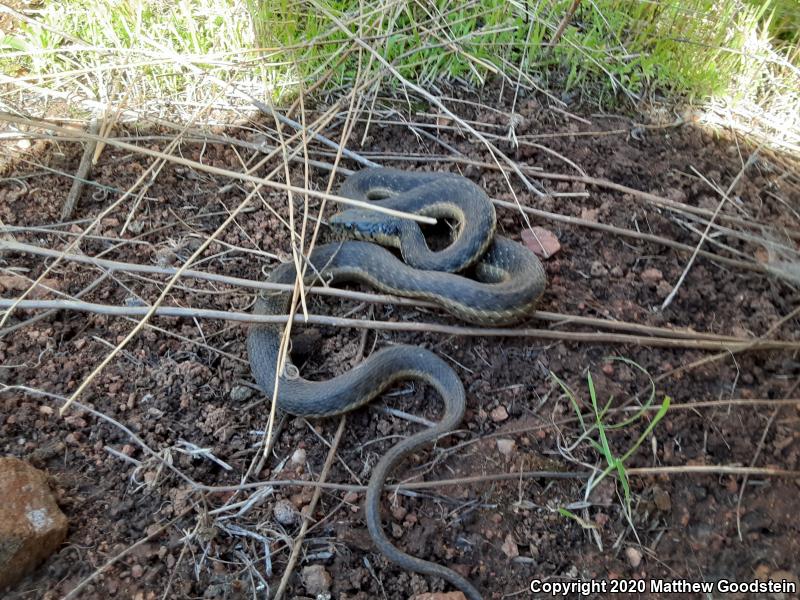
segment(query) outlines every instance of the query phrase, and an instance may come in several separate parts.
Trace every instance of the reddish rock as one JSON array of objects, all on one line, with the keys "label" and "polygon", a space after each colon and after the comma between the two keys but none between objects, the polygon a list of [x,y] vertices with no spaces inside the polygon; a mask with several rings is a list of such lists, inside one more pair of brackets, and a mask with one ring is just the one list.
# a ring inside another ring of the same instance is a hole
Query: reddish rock
[{"label": "reddish rock", "polygon": [[561,248],[558,238],[550,231],[541,227],[534,227],[530,229],[524,229],[521,233],[521,237],[524,244],[533,252],[538,256],[545,259],[550,257],[557,253]]},{"label": "reddish rock", "polygon": [[12,457],[0,458],[0,540],[0,590],[13,584],[33,570],[60,546],[66,537],[68,525],[67,519],[57,505],[47,482],[46,474],[23,461]]},{"label": "reddish rock", "polygon": [[641,274],[641,278],[644,282],[655,285],[663,279],[663,274],[659,269],[655,268],[649,268],[644,270]]},{"label": "reddish rock", "polygon": [[502,422],[508,419],[509,415],[506,408],[502,405],[500,405],[492,410],[490,414],[490,418],[495,422]]}]

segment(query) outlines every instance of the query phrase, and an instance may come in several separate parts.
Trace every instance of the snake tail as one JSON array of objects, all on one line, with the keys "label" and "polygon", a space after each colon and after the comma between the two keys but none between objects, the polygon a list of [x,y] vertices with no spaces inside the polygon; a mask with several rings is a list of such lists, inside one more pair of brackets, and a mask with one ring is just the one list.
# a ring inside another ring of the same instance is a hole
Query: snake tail
[{"label": "snake tail", "polygon": [[[278,392],[279,406],[291,414],[308,417],[326,417],[350,411],[367,403],[396,381],[410,379],[426,382],[438,392],[444,403],[443,417],[435,426],[416,433],[393,447],[385,454],[374,468],[367,487],[365,509],[365,519],[372,538],[378,550],[401,568],[442,578],[463,592],[469,600],[482,600],[479,592],[464,578],[447,567],[411,556],[397,549],[384,533],[381,522],[381,496],[387,476],[403,458],[416,449],[434,441],[456,428],[463,419],[466,404],[464,388],[458,376],[446,362],[428,350],[416,346],[399,345],[385,348],[374,353],[352,370],[326,381],[315,382],[298,377],[280,376]],[[282,331],[281,325],[265,324],[251,327],[247,339],[247,349],[253,375],[262,390],[269,396],[274,388]],[[310,276],[306,278],[309,283],[317,276],[352,277],[348,253],[337,253],[338,244],[319,247],[311,256]],[[288,292],[265,292],[257,298],[255,312],[262,314],[286,314],[291,298]],[[293,263],[287,263],[275,269],[270,277],[271,281],[281,283],[293,282],[296,274]]]}]

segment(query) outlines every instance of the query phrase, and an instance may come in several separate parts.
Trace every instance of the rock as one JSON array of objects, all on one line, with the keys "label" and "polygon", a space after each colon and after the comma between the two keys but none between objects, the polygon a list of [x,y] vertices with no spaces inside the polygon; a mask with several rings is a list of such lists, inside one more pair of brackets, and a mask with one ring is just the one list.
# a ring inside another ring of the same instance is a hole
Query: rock
[{"label": "rock", "polygon": [[299,447],[292,455],[290,459],[290,463],[295,466],[301,466],[305,465],[307,455],[305,449]]},{"label": "rock", "polygon": [[449,592],[445,593],[441,592],[433,593],[425,593],[416,595],[411,597],[411,600],[466,600],[465,596],[462,592],[459,591],[455,592]]},{"label": "rock", "polygon": [[646,283],[654,285],[659,284],[657,283],[663,279],[663,274],[659,269],[653,268],[650,268],[643,270],[640,276],[642,280]]},{"label": "rock", "polygon": [[230,394],[230,399],[235,402],[243,402],[247,400],[253,396],[255,392],[250,387],[243,385],[236,385],[231,389]]},{"label": "rock", "polygon": [[653,496],[654,502],[658,510],[662,512],[671,512],[671,501],[669,493],[659,487],[655,487],[653,490]]},{"label": "rock", "polygon": [[273,508],[273,514],[276,520],[281,524],[287,526],[292,525],[299,521],[299,515],[294,505],[291,501],[284,499],[277,501]]},{"label": "rock", "polygon": [[623,270],[618,264],[611,268],[610,275],[616,278],[622,278],[624,274]]},{"label": "rock", "polygon": [[14,457],[0,458],[0,540],[0,590],[15,583],[34,569],[60,546],[67,536],[68,521],[57,505],[54,497],[47,484],[47,474]]},{"label": "rock", "polygon": [[519,556],[519,551],[518,546],[514,538],[513,534],[510,533],[506,535],[504,542],[501,547],[501,549],[506,556],[510,559],[515,558]]},{"label": "rock", "polygon": [[627,547],[625,550],[625,554],[632,568],[637,568],[640,566],[642,559],[642,555],[641,551],[634,547]]},{"label": "rock", "polygon": [[590,273],[592,277],[604,277],[608,274],[608,270],[601,262],[597,261],[593,261],[590,268]]},{"label": "rock", "polygon": [[541,227],[532,227],[534,228],[522,230],[521,236],[523,243],[533,252],[538,256],[545,259],[551,257],[560,251],[561,247],[560,243],[557,237],[550,231]]},{"label": "rock", "polygon": [[332,582],[332,578],[323,565],[310,565],[302,569],[301,574],[301,579],[306,591],[314,596],[326,593],[330,589]]},{"label": "rock", "polygon": [[516,444],[514,440],[508,439],[498,439],[496,440],[498,450],[502,455],[508,458],[513,454],[516,448]]},{"label": "rock", "polygon": [[501,422],[506,420],[509,416],[507,410],[503,405],[499,405],[499,406],[492,410],[490,414],[490,418],[495,422]]}]

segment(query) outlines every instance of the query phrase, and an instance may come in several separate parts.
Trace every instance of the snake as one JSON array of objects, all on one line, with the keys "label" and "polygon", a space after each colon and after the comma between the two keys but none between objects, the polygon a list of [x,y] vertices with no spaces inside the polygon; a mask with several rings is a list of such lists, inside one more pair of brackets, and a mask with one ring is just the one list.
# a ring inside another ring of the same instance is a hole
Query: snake
[{"label": "snake", "polygon": [[[348,177],[340,188],[340,195],[416,214],[456,220],[452,242],[446,249],[432,252],[425,242],[424,233],[416,222],[363,208],[349,208],[331,218],[329,223],[337,235],[349,238],[316,247],[305,260],[303,284],[361,282],[385,293],[431,301],[458,318],[474,324],[507,325],[521,320],[533,310],[547,283],[544,269],[534,253],[521,244],[495,234],[496,219],[491,201],[481,188],[462,176],[442,173],[413,172],[380,167],[358,171]],[[430,385],[437,392],[445,407],[437,424],[417,432],[390,448],[373,468],[365,493],[364,515],[370,535],[377,549],[388,559],[403,569],[441,578],[463,592],[469,600],[481,600],[481,594],[466,578],[445,566],[403,553],[387,537],[381,524],[381,496],[387,477],[406,456],[456,429],[464,417],[466,402],[464,386],[450,365],[429,349],[407,345],[394,345],[376,351],[350,371],[324,381],[311,381],[300,377],[288,356],[278,378],[277,407],[297,417],[326,418],[361,408],[399,380],[416,380]],[[284,326],[273,323],[255,323],[247,333],[247,351],[253,377],[267,397],[273,397]],[[252,312],[262,315],[285,315],[291,310],[292,292],[265,290],[257,295]],[[292,260],[273,269],[268,278],[271,283],[294,284],[299,275]],[[400,251],[402,259],[381,244]]]}]

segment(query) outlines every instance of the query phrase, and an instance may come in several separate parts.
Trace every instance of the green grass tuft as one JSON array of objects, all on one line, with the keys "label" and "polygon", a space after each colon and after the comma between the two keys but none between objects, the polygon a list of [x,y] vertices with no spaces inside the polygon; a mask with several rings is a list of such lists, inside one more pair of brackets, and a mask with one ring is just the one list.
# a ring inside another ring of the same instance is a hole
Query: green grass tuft
[{"label": "green grass tuft", "polygon": [[[714,98],[719,113],[741,114],[749,130],[762,130],[800,150],[800,8],[795,0],[690,0],[686,2],[643,0],[583,0],[554,44],[554,37],[572,1],[478,0],[182,0],[173,4],[155,0],[45,0],[22,21],[11,19],[13,29],[0,33],[0,69],[12,77],[26,77],[42,90],[58,89],[65,98],[75,90],[100,102],[111,101],[140,109],[152,102],[173,103],[185,117],[198,105],[227,91],[205,76],[242,84],[259,95],[290,96],[319,82],[323,90],[336,90],[354,83],[357,73],[382,77],[383,86],[398,87],[400,82],[350,37],[358,36],[405,78],[430,89],[443,77],[481,84],[491,77],[504,77],[508,84],[544,88],[608,108],[661,95],[703,104]],[[180,56],[201,70],[175,60]]]},{"label": "green grass tuft", "polygon": [[[613,451],[608,432],[632,427],[647,414],[655,399],[656,392],[654,382],[645,369],[633,361],[623,358],[614,359],[638,370],[648,377],[650,384],[650,393],[647,401],[629,418],[613,423],[609,420],[609,410],[614,402],[611,396],[601,408],[599,404],[591,373],[587,373],[587,384],[594,419],[594,423],[588,423],[583,415],[574,392],[555,374],[550,374],[568,398],[580,424],[582,433],[579,441],[584,441],[590,445],[597,454],[605,460],[607,466],[588,482],[586,492],[587,497],[598,484],[609,475],[615,475],[622,489],[623,509],[627,519],[632,525],[631,503],[632,499],[629,481],[625,468],[625,463],[642,445],[668,411],[671,401],[670,396],[665,396],[656,414],[649,422],[644,431],[629,448],[619,455]],[[566,509],[560,509],[561,515],[584,522]]]},{"label": "green grass tuft", "polygon": [[[442,76],[482,83],[490,73],[501,72],[513,77],[517,67],[568,91],[577,87],[612,102],[624,94],[641,96],[655,90],[695,98],[730,92],[744,78],[752,81],[765,60],[777,60],[758,51],[773,36],[787,57],[796,44],[797,33],[789,28],[800,18],[793,2],[744,2],[740,0],[673,2],[602,0],[581,3],[554,49],[547,46],[571,1],[525,3],[497,0],[357,2],[353,0],[249,0],[261,45],[291,48],[305,78],[317,72],[327,59],[347,44],[347,35],[322,15],[320,3],[337,15],[350,32],[372,40],[372,45],[406,77],[427,84]],[[357,57],[353,55],[335,79],[336,86],[353,78]],[[780,38],[791,31],[788,41]]]}]

